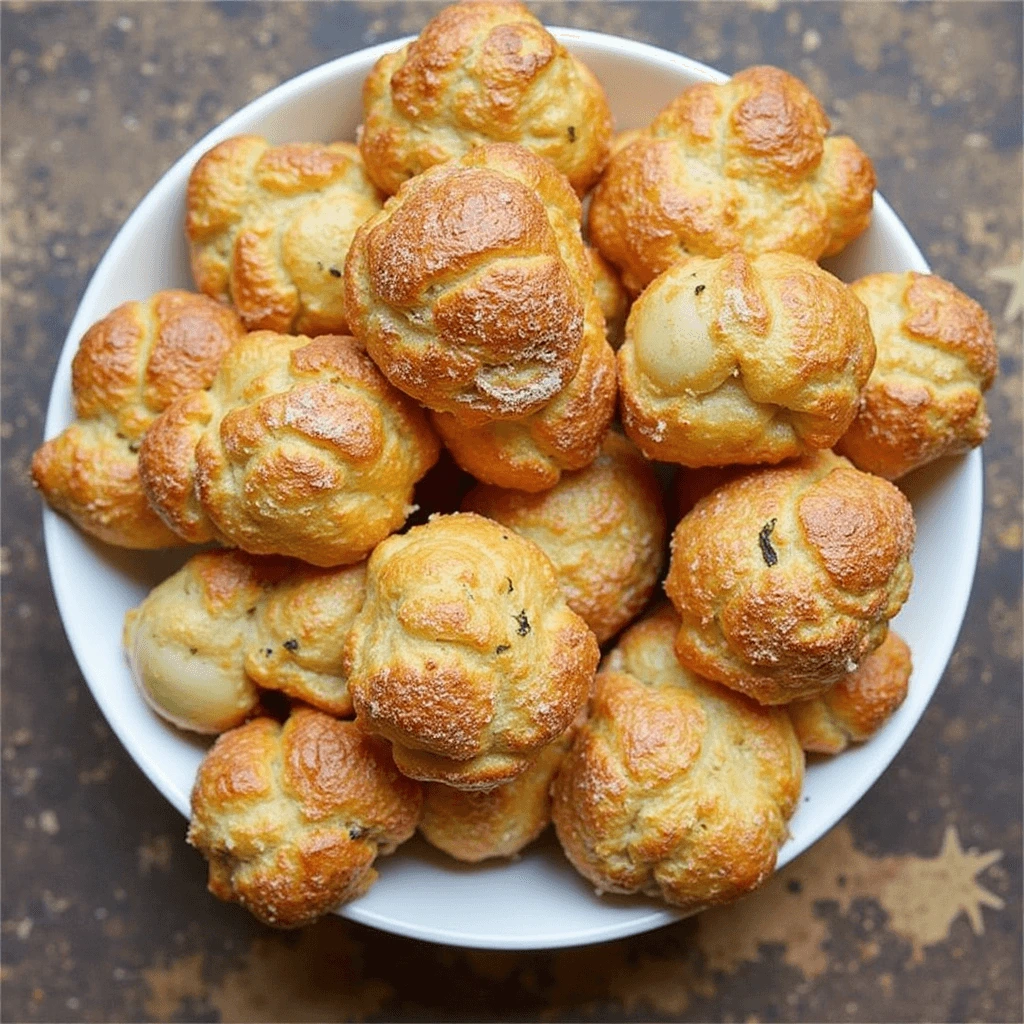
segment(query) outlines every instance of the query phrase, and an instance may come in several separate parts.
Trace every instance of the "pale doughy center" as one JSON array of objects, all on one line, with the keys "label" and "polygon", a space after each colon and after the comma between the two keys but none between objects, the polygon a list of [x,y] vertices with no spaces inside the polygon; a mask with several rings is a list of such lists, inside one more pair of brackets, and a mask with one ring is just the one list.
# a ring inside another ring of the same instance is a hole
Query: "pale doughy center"
[{"label": "pale doughy center", "polygon": [[637,321],[632,331],[635,355],[639,369],[657,387],[668,393],[678,393],[682,391],[705,392],[717,387],[725,375],[717,365],[720,356],[699,308],[700,297],[695,294],[695,285],[688,279],[685,284],[675,288],[667,288],[649,296],[638,311]]},{"label": "pale doughy center", "polygon": [[161,712],[176,722],[199,731],[215,731],[237,723],[256,702],[256,691],[239,667],[230,664],[231,659],[222,656],[216,659],[191,655],[182,646],[160,642],[143,630],[135,641],[131,657],[136,669],[136,676],[146,696]]}]

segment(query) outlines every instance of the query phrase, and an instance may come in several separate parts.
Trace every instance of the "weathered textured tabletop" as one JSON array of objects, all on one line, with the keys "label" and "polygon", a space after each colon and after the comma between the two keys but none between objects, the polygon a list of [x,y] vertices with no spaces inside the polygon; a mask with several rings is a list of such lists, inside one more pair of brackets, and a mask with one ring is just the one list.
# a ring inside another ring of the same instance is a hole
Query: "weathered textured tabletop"
[{"label": "weathered textured tabletop", "polygon": [[302,70],[364,45],[420,29],[434,4],[6,3],[0,12],[3,50],[3,721],[3,1020],[230,1020],[648,1018],[747,1020],[1021,1020],[1021,276],[1021,7],[1018,3],[737,5],[724,3],[540,4],[544,21],[600,29],[656,43],[730,71],[765,60],[785,66],[809,82],[837,125],[857,138],[875,161],[881,186],[937,270],[983,302],[996,322],[1003,370],[991,394],[984,537],[972,602],[953,660],[926,716],[894,764],[859,806],[813,849],[742,904],[640,937],[578,950],[534,954],[468,953],[404,940],[333,918],[300,934],[275,934],[205,893],[205,864],[182,840],[183,822],[136,768],[102,721],[64,640],[46,574],[38,502],[26,478],[59,349],[87,279],[114,233],[151,184],[195,140],[240,105]]}]

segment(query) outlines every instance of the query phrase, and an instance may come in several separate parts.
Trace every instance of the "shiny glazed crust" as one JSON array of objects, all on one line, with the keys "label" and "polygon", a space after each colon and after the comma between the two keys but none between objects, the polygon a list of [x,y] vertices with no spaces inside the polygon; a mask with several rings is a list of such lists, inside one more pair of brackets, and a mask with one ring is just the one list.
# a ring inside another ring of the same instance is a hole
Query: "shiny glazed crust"
[{"label": "shiny glazed crust", "polygon": [[761,66],[746,69],[724,84],[701,83],[688,87],[658,114],[648,129],[630,136],[612,158],[595,192],[589,215],[590,238],[605,257],[621,269],[625,286],[635,294],[684,255],[717,256],[735,248],[750,254],[784,250],[813,260],[836,253],[868,227],[876,175],[869,159],[849,137],[826,137],[830,124],[821,106],[802,82],[777,67]]},{"label": "shiny glazed crust", "polygon": [[523,774],[542,748],[564,733],[585,701],[599,657],[597,642],[583,621],[567,607],[550,562],[536,545],[494,522],[470,513],[439,516],[379,545],[368,562],[367,598],[346,642],[345,663],[357,716],[368,730],[389,738],[399,770],[415,778],[446,783],[461,789],[487,789]]},{"label": "shiny glazed crust", "polygon": [[515,145],[492,143],[410,180],[356,235],[345,268],[346,301],[352,330],[391,383],[433,410],[451,412],[469,426],[493,419],[520,419],[541,408],[566,386],[580,366],[586,331],[603,333],[604,327],[580,233],[580,203],[564,178],[546,161]]},{"label": "shiny glazed crust", "polygon": [[552,814],[558,837],[571,864],[602,892],[653,895],[688,912],[728,902],[759,886],[772,872],[802,787],[804,759],[787,714],[779,709],[764,708],[679,666],[672,647],[679,621],[667,606],[627,631],[598,674],[589,717],[560,768],[552,788]]},{"label": "shiny glazed crust", "polygon": [[898,635],[890,630],[883,643],[863,660],[856,670],[843,678],[817,698],[790,703],[786,708],[792,720],[800,743],[805,751],[824,754],[839,754],[852,742],[864,742],[877,732],[902,704],[907,695],[912,666],[910,649]]},{"label": "shiny glazed crust", "polygon": [[346,333],[348,329],[341,275],[348,250],[357,227],[381,208],[382,199],[365,172],[358,149],[350,143],[291,143],[273,147],[262,137],[245,135],[228,138],[202,157],[191,173],[187,195],[186,228],[194,280],[200,291],[234,305],[248,329],[301,334]]},{"label": "shiny glazed crust", "polygon": [[695,672],[740,691],[767,705],[817,696],[853,669],[884,640],[889,622],[907,599],[913,574],[909,559],[915,535],[911,504],[894,485],[858,470],[832,452],[819,452],[776,468],[753,471],[715,490],[680,521],[673,536],[671,564],[664,588],[683,619],[675,647],[682,663]]},{"label": "shiny glazed crust", "polygon": [[151,591],[141,605],[126,614],[124,644],[135,683],[153,709],[176,726],[202,733],[220,733],[241,723],[258,707],[258,687],[277,690],[338,716],[352,715],[352,705],[341,663],[344,640],[365,596],[365,564],[335,569],[318,569],[288,558],[251,556],[235,550],[203,552],[193,557],[181,569]]},{"label": "shiny glazed crust", "polygon": [[414,833],[422,802],[421,786],[396,771],[385,742],[366,735],[354,722],[337,720],[316,710],[296,709],[283,727],[269,718],[258,718],[221,736],[202,761],[192,794],[192,813],[187,840],[209,860],[209,890],[220,899],[241,904],[265,924],[287,929],[304,925],[365,893],[376,879],[375,857],[390,853]]},{"label": "shiny glazed crust", "polygon": [[476,426],[467,426],[450,413],[431,413],[431,422],[460,467],[481,481],[500,487],[537,493],[555,486],[564,472],[584,468],[596,458],[615,413],[617,389],[614,353],[600,331],[589,331],[579,369],[567,387],[541,410],[522,420],[515,421],[495,420]]},{"label": "shiny glazed crust", "polygon": [[410,510],[414,485],[435,462],[440,448],[422,410],[388,384],[354,338],[324,334],[315,339],[254,331],[230,351],[208,392],[195,392],[173,404],[150,429],[140,451],[140,475],[150,502],[172,529],[193,543],[216,539],[255,554],[285,554],[323,567],[360,561],[380,540],[401,527]]},{"label": "shiny glazed crust", "polygon": [[425,783],[424,788],[424,804],[419,826],[420,832],[429,843],[458,860],[473,863],[497,857],[513,857],[539,836],[550,822],[550,784],[570,745],[573,730],[569,729],[561,738],[542,749],[526,770],[512,781],[488,790],[462,790],[440,783]]},{"label": "shiny glazed crust", "polygon": [[209,385],[226,350],[244,334],[236,314],[206,297],[169,289],[155,294],[146,301],[121,304],[84,334],[71,366],[76,420],[59,435],[45,442],[34,454],[31,469],[33,481],[50,505],[88,533],[110,544],[134,549],[154,549],[183,543],[148,505],[138,474],[138,446],[156,416],[179,396]]},{"label": "shiny glazed crust", "polygon": [[878,350],[876,363],[863,395],[860,412],[836,448],[860,468],[893,480],[938,458],[967,452],[986,440],[990,424],[982,393],[991,386],[999,365],[992,323],[981,306],[947,281],[935,276],[909,272],[873,274],[854,283],[850,288],[867,307]]},{"label": "shiny glazed crust", "polygon": [[716,258],[688,257],[654,280],[632,306],[618,362],[622,416],[626,433],[649,458],[695,467],[735,464],[775,463],[835,444],[852,422],[874,361],[875,349],[866,309],[847,286],[809,260],[785,253],[769,253],[751,258],[737,252]]},{"label": "shiny glazed crust", "polygon": [[581,196],[590,188],[607,160],[612,128],[611,117],[604,91],[592,73],[555,40],[525,6],[519,3],[479,0],[448,6],[432,19],[414,42],[379,59],[363,86],[364,123],[360,132],[360,145],[369,174],[383,191],[391,195],[408,179],[441,162],[464,155],[469,149],[491,142],[517,143],[552,162]]},{"label": "shiny glazed crust", "polygon": [[467,495],[462,507],[502,523],[537,544],[551,560],[570,608],[592,629],[601,644],[616,634],[642,610],[654,589],[663,569],[666,528],[660,488],[652,468],[625,438],[610,431],[598,458],[583,470],[565,474],[555,487],[538,495],[480,485]]}]

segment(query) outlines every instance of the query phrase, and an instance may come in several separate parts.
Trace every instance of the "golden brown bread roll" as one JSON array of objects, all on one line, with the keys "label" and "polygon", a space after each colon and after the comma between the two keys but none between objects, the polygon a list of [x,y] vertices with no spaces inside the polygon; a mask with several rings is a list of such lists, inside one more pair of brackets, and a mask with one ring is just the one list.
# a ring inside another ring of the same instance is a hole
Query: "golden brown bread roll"
[{"label": "golden brown bread roll", "polygon": [[391,383],[433,410],[450,412],[470,426],[492,419],[521,419],[545,405],[567,385],[579,368],[586,330],[603,335],[603,323],[580,233],[580,203],[565,179],[551,164],[517,145],[491,143],[414,178],[357,232],[345,268],[346,301],[351,329]]},{"label": "golden brown bread roll", "polygon": [[831,447],[851,424],[874,361],[874,344],[866,310],[847,286],[809,260],[785,253],[768,253],[752,258],[736,252],[715,258],[699,256],[684,259],[654,280],[632,306],[618,363],[623,426],[629,436],[649,458],[691,466],[774,463],[817,449]]},{"label": "golden brown bread roll", "polygon": [[326,569],[315,567],[296,560],[287,560],[289,567],[287,574],[266,589],[255,613],[255,634],[246,649],[245,672],[260,688],[276,690],[336,716],[346,717],[353,714],[353,706],[342,664],[344,645],[349,630],[365,599],[366,562]]},{"label": "golden brown bread roll", "polygon": [[487,789],[521,775],[543,748],[566,730],[585,701],[599,657],[597,641],[581,619],[567,607],[549,560],[536,545],[494,522],[471,513],[439,516],[379,545],[368,562],[366,601],[345,643],[345,663],[357,716],[367,729],[391,740],[398,769],[417,779],[442,782],[463,789]]},{"label": "golden brown bread roll", "polygon": [[804,751],[825,754],[839,754],[852,742],[863,742],[876,733],[902,704],[907,695],[912,666],[910,648],[896,633],[890,630],[881,645],[865,657],[857,668],[815,699],[794,701],[786,707]]},{"label": "golden brown bread roll", "polygon": [[280,691],[336,715],[352,715],[352,705],[341,663],[343,643],[365,596],[365,564],[322,570],[291,559],[249,555],[232,549],[198,553],[173,575],[151,591],[139,607],[127,612],[123,640],[135,682],[152,709],[179,727],[203,733],[220,733],[243,722],[258,706],[258,687]]},{"label": "golden brown bread roll", "polygon": [[357,227],[381,208],[381,197],[365,172],[357,146],[347,143],[292,143],[272,147],[263,137],[245,135],[228,138],[204,155],[192,170],[187,191],[186,228],[194,280],[202,292],[234,305],[249,331],[261,329],[300,334],[344,333],[348,330],[341,276],[347,253]]},{"label": "golden brown bread roll", "polygon": [[663,566],[666,526],[660,487],[651,467],[625,438],[610,431],[597,459],[583,470],[564,475],[555,487],[539,495],[481,485],[468,494],[461,507],[500,522],[537,544],[551,560],[570,608],[593,630],[600,644],[611,638],[641,611],[656,586]]},{"label": "golden brown bread roll", "polygon": [[388,384],[354,338],[322,334],[314,340],[263,331],[250,333],[231,350],[210,388],[184,397],[167,409],[149,431],[140,451],[140,473],[148,498],[167,524],[191,543],[217,539],[255,554],[285,554],[323,567],[360,561],[385,536],[401,527],[409,513],[414,485],[437,459],[439,445],[420,408]]},{"label": "golden brown bread roll", "polygon": [[581,195],[592,186],[607,159],[612,128],[611,116],[604,91],[590,70],[557,42],[523,4],[498,0],[474,0],[443,8],[412,43],[379,59],[363,85],[364,123],[360,132],[360,146],[370,175],[383,191],[392,194],[408,179],[487,142],[514,142],[551,161]]},{"label": "golden brown bread roll", "polygon": [[192,811],[187,840],[209,860],[209,890],[220,899],[241,904],[264,923],[281,928],[300,927],[364,894],[377,878],[373,865],[377,856],[389,854],[414,833],[422,802],[421,786],[396,770],[385,742],[365,734],[355,722],[337,720],[313,709],[295,709],[283,727],[270,718],[259,718],[220,736],[201,763],[192,794]]},{"label": "golden brown bread roll", "polygon": [[564,735],[543,749],[524,772],[511,781],[488,790],[462,790],[440,783],[425,783],[424,788],[424,804],[419,826],[420,832],[429,843],[458,860],[474,864],[495,857],[513,857],[537,838],[550,822],[550,784],[571,743],[573,728]]},{"label": "golden brown bread roll", "polygon": [[759,886],[773,870],[802,786],[804,757],[784,710],[761,707],[744,697],[693,674],[678,663],[672,645],[680,622],[667,606],[627,631],[598,674],[589,719],[581,728],[552,785],[552,815],[561,845],[573,866],[602,892],[652,894],[687,912],[730,901]]},{"label": "golden brown bread roll", "polygon": [[745,69],[723,84],[701,83],[688,87],[657,115],[649,128],[627,140],[611,159],[594,195],[589,214],[590,241],[622,272],[625,286],[635,294],[684,255],[717,256],[734,249],[753,255],[768,251],[787,251],[813,260],[836,253],[869,225],[875,176],[870,160],[849,137],[826,136],[830,125],[824,110],[802,82],[777,67],[762,66]]},{"label": "golden brown bread roll", "polygon": [[245,333],[235,313],[206,297],[176,290],[158,292],[146,301],[122,303],[84,334],[71,366],[76,419],[61,434],[45,442],[35,453],[31,468],[33,481],[51,506],[85,531],[110,544],[137,549],[154,549],[183,543],[149,506],[138,475],[138,448],[152,421],[179,396],[209,385],[226,351]]},{"label": "golden brown bread roll", "polygon": [[531,492],[543,491],[557,484],[563,472],[584,468],[596,458],[615,412],[617,390],[614,352],[601,333],[589,331],[579,369],[567,387],[539,411],[519,421],[497,420],[469,427],[450,413],[431,413],[431,422],[460,467],[482,482],[501,487]]},{"label": "golden brown bread roll", "polygon": [[832,452],[818,452],[775,468],[753,471],[713,491],[678,523],[672,541],[672,558],[664,589],[683,619],[675,650],[688,669],[738,690],[767,705],[816,696],[853,669],[885,639],[889,621],[905,603],[913,576],[909,559],[915,534],[911,504],[894,485],[858,470]]},{"label": "golden brown bread roll", "polygon": [[936,276],[908,272],[871,274],[850,286],[868,310],[878,355],[856,418],[836,448],[862,469],[893,480],[940,457],[964,453],[984,442],[990,425],[982,393],[992,384],[999,366],[992,322],[981,306],[950,283]]},{"label": "golden brown bread roll", "polygon": [[615,269],[592,246],[587,246],[586,251],[593,275],[595,292],[605,321],[607,340],[615,351],[622,345],[625,325],[630,306],[630,299]]}]

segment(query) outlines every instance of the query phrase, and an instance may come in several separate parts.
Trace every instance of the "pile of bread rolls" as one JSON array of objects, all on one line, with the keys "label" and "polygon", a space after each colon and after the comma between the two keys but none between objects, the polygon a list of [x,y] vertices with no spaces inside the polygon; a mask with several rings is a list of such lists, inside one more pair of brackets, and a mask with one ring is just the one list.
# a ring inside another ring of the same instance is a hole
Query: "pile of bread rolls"
[{"label": "pile of bread rolls", "polygon": [[[891,481],[932,460],[980,445],[989,429],[983,396],[997,370],[991,325],[982,308],[947,282],[921,273],[878,273],[847,286],[818,265],[868,226],[875,180],[871,162],[850,138],[831,136],[824,110],[803,84],[779,68],[759,67],[686,89],[645,128],[616,137],[602,85],[519,2],[472,0],[441,10],[414,42],[380,59],[366,80],[358,142],[272,144],[251,135],[226,139],[199,160],[188,184],[186,227],[197,294],[169,290],[119,307],[85,333],[73,364],[74,423],[35,453],[32,478],[52,507],[104,542],[137,549],[211,542],[128,614],[123,637],[133,676],[153,710],[181,729],[218,735],[197,774],[188,839],[209,861],[211,891],[281,928],[304,924],[367,891],[376,861],[415,833],[460,861],[515,856],[552,821],[568,860],[602,893],[650,893],[687,912],[738,898],[770,875],[801,790],[806,751],[829,755],[870,737],[904,700],[911,668],[908,648],[887,626],[909,596],[914,525],[910,503]],[[443,447],[459,468],[443,514],[428,506],[410,527]],[[649,459],[677,467],[668,499]],[[666,509],[677,514],[669,547]]]}]

